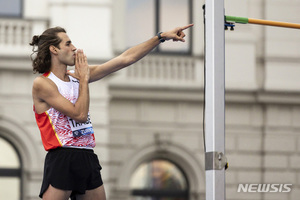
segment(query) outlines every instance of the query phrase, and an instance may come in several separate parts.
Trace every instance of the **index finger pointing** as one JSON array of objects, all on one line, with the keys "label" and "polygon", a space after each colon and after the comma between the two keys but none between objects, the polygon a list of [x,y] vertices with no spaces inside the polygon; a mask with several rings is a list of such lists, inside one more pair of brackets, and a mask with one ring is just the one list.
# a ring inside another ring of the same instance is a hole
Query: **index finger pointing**
[{"label": "index finger pointing", "polygon": [[195,24],[191,24],[181,27],[182,30],[184,30],[193,26]]}]

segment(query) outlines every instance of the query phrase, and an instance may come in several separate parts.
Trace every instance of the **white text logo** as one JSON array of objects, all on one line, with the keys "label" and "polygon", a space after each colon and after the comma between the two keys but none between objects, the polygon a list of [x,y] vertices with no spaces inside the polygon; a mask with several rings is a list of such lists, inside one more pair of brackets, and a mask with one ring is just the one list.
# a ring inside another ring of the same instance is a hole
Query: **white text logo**
[{"label": "white text logo", "polygon": [[273,193],[278,192],[285,192],[283,193],[291,192],[292,188],[292,184],[239,184],[238,187],[237,192],[245,192],[256,193],[256,192],[260,193],[273,192]]}]

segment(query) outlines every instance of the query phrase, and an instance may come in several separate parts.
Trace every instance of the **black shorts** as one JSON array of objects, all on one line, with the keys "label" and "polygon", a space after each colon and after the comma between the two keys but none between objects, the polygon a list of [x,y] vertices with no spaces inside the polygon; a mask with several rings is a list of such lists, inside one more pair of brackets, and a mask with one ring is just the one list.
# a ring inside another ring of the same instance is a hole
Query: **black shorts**
[{"label": "black shorts", "polygon": [[56,188],[63,190],[71,190],[72,192],[71,197],[77,194],[85,194],[85,190],[91,190],[103,185],[101,176],[100,171],[102,168],[99,163],[98,157],[93,150],[84,149],[68,148],[57,148],[48,152],[45,159],[44,170],[44,175],[41,190],[39,196],[41,198],[50,185]]}]

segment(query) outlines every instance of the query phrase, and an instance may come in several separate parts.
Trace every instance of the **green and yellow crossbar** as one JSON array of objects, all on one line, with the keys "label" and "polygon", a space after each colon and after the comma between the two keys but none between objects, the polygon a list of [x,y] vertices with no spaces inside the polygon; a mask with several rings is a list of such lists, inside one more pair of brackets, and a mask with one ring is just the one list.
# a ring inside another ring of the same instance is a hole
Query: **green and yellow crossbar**
[{"label": "green and yellow crossbar", "polygon": [[263,25],[274,26],[288,28],[300,29],[300,24],[284,22],[274,21],[266,20],[256,19],[241,17],[229,16],[225,16],[225,20],[228,22],[232,22],[245,24],[249,23],[250,24],[256,24]]}]

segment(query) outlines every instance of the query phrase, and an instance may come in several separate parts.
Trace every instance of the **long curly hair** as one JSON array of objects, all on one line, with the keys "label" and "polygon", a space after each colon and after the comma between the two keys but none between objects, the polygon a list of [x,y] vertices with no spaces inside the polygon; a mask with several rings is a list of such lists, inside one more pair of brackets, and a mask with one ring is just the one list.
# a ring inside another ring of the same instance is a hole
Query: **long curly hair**
[{"label": "long curly hair", "polygon": [[28,43],[32,46],[33,46],[32,50],[33,52],[30,57],[31,57],[33,69],[34,74],[35,73],[44,73],[50,71],[51,63],[51,56],[49,48],[52,45],[58,48],[59,48],[59,44],[62,40],[56,35],[61,32],[62,32],[66,33],[65,29],[60,27],[53,27],[55,28],[50,28],[44,31],[41,36],[37,35],[34,35],[31,43]]}]

